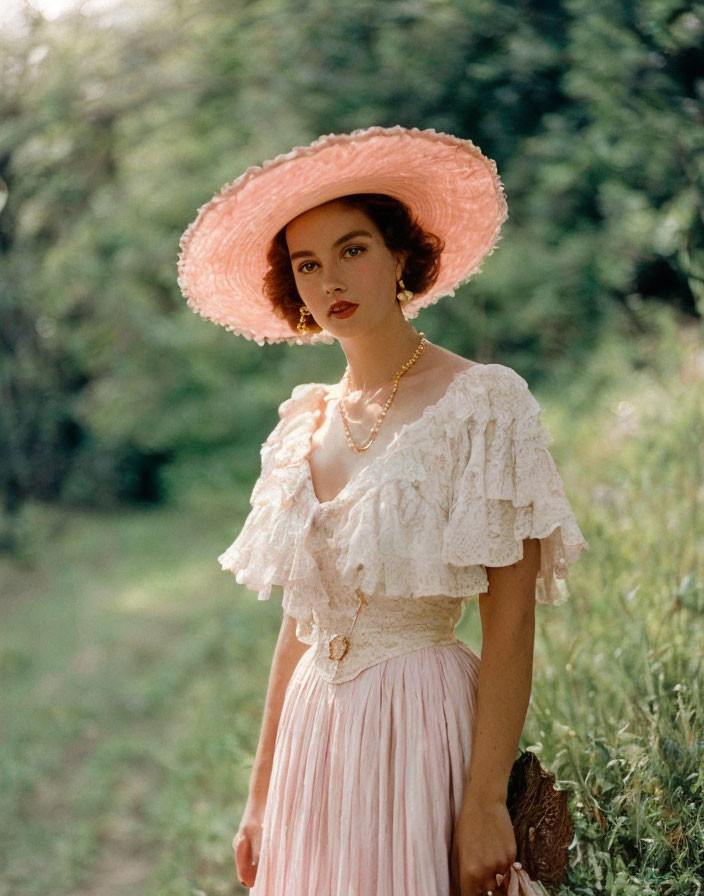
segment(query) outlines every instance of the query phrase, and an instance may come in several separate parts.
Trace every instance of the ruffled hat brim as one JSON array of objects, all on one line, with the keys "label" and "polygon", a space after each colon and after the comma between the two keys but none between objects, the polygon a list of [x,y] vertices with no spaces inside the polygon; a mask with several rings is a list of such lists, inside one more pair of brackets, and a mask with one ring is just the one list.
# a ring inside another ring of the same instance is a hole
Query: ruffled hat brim
[{"label": "ruffled hat brim", "polygon": [[483,259],[493,251],[508,212],[504,192],[494,161],[483,155],[473,142],[431,130],[373,127],[344,134],[330,134],[248,169],[205,204],[179,240],[178,283],[189,306],[202,316],[260,344],[286,341],[295,345],[334,341],[326,331],[299,336],[286,320],[278,316],[263,293],[263,282],[268,266],[266,255],[272,239],[292,219],[315,206],[347,194],[368,192],[387,194],[404,202],[422,227],[444,240],[438,279],[425,293],[416,294],[403,308],[406,318],[414,318],[420,309],[449,294],[480,270]]}]

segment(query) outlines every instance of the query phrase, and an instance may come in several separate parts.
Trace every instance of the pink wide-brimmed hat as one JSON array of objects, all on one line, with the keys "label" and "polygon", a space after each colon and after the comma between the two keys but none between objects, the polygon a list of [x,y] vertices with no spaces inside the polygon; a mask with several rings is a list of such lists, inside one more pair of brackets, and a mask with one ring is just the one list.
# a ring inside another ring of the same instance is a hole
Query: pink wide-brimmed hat
[{"label": "pink wide-brimmed hat", "polygon": [[493,251],[508,209],[494,160],[485,157],[472,142],[430,129],[376,126],[343,134],[330,134],[250,168],[203,205],[180,239],[177,281],[190,307],[202,316],[260,344],[286,341],[297,345],[334,341],[325,330],[300,336],[285,319],[277,315],[263,292],[263,280],[269,266],[265,257],[273,238],[291,219],[327,201],[352,193],[384,193],[405,203],[421,227],[444,240],[438,279],[425,293],[416,294],[402,307],[405,317],[414,318],[420,309],[449,294],[478,271],[484,258]]}]

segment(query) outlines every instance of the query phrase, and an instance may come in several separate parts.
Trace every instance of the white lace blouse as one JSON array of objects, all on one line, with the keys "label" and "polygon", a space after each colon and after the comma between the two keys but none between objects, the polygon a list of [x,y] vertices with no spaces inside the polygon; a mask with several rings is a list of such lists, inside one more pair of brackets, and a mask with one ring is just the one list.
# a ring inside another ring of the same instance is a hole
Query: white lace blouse
[{"label": "white lace blouse", "polygon": [[510,565],[523,557],[523,538],[540,538],[541,558],[535,597],[539,603],[561,604],[569,597],[564,578],[587,544],[582,536],[548,446],[554,441],[540,420],[540,407],[521,375],[501,364],[475,364],[457,374],[441,397],[417,419],[402,426],[384,452],[356,474],[333,500],[321,502],[314,493],[308,455],[329,386],[316,383],[299,385],[279,408],[279,422],[261,448],[262,470],[251,495],[252,508],[236,540],[219,558],[222,568],[235,573],[237,582],[259,593],[259,600],[268,600],[273,584],[283,586],[283,609],[297,619],[297,638],[315,647],[317,668],[329,682],[347,681],[377,661],[431,644],[452,643],[463,602],[489,589],[486,567]]}]

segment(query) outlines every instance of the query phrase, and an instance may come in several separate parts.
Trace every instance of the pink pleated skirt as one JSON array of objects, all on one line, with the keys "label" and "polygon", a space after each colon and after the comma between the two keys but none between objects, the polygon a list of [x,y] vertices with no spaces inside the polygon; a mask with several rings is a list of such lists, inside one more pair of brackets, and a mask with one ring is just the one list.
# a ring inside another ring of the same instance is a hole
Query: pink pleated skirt
[{"label": "pink pleated skirt", "polygon": [[475,716],[480,659],[465,643],[460,642],[421,648],[373,665],[348,682],[328,684],[313,666],[313,647],[301,657],[287,688],[278,729],[256,880],[250,893],[261,896],[456,896],[449,871],[452,834],[461,806],[464,779],[469,765]]}]

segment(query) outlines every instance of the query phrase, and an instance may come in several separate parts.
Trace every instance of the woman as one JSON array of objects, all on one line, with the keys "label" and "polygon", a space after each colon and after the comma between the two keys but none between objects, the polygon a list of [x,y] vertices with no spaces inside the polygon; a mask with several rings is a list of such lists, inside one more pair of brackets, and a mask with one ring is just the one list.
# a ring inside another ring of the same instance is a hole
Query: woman
[{"label": "woman", "polygon": [[[340,383],[299,385],[279,409],[279,422],[262,447],[262,471],[252,493],[252,509],[235,543],[218,559],[241,582],[268,599],[273,583],[283,587],[283,620],[274,655],[247,805],[233,845],[240,880],[260,896],[402,894],[410,896],[532,891],[531,882],[516,861],[516,844],[506,805],[507,784],[527,710],[531,687],[535,604],[564,602],[566,571],[586,545],[548,449],[551,437],[539,421],[540,409],[521,376],[504,365],[472,362],[428,342],[408,320],[472,275],[495,245],[507,208],[495,166],[470,142],[430,131],[376,128],[328,136],[248,171],[206,204],[182,238],[178,280],[190,306],[204,316],[260,343],[286,340],[298,344],[338,340],[348,364]],[[483,637],[481,659],[453,634],[465,602],[478,595]]]}]

